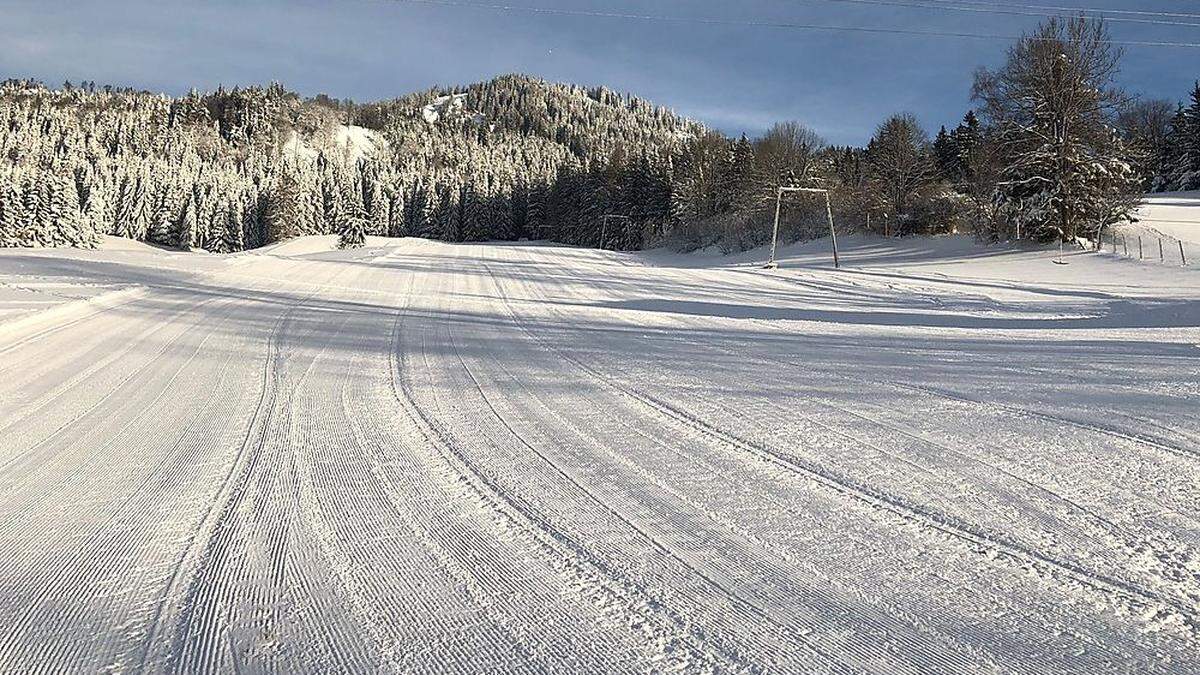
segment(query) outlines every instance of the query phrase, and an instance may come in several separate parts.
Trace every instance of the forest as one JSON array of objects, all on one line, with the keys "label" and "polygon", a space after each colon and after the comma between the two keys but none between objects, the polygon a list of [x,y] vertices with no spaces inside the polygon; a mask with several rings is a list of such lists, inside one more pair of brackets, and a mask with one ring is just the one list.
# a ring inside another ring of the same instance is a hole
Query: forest
[{"label": "forest", "polygon": [[[1133,98],[1114,84],[1121,56],[1101,21],[1050,19],[1011,47],[1003,67],[976,72],[970,109],[957,127],[930,135],[913,115],[901,112],[882,121],[865,147],[832,147],[801,121],[782,121],[758,137],[731,137],[632,95],[513,74],[455,89],[432,89],[385,101],[360,103],[318,95],[307,99],[277,83],[171,96],[86,82],[51,88],[34,81],[10,80],[0,84],[0,246],[95,246],[103,234],[181,249],[235,252],[306,234],[337,234],[343,247],[359,246],[368,235],[414,236],[453,241],[547,239],[575,245],[631,250],[654,246],[746,250],[767,242],[779,185],[828,188],[839,228],[896,235],[972,232],[984,241],[1023,239],[1097,239],[1105,227],[1126,219],[1144,192],[1200,189],[1200,83],[1184,103]],[[790,196],[783,208],[781,236],[790,241],[819,236],[825,223],[823,203]]]}]

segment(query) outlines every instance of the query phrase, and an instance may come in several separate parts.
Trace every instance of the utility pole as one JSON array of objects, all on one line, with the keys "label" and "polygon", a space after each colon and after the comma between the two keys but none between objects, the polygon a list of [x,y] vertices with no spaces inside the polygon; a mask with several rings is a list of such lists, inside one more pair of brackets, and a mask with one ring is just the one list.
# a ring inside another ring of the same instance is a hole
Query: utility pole
[{"label": "utility pole", "polygon": [[830,195],[828,189],[778,186],[777,191],[777,197],[770,259],[764,267],[768,269],[772,269],[778,266],[776,259],[782,198],[786,192],[815,193],[823,194],[825,198],[826,212],[831,235],[833,259],[835,268],[840,268],[839,255],[837,245],[836,233],[833,220]]}]

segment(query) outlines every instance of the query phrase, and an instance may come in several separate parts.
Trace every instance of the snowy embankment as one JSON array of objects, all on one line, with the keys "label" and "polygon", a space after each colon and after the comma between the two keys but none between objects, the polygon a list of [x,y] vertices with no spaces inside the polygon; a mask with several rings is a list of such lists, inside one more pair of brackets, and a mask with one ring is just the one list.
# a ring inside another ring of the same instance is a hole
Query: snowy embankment
[{"label": "snowy embankment", "polygon": [[160,251],[0,251],[5,283],[127,284],[145,289],[129,301],[20,335],[0,334],[0,672],[844,672],[1179,673],[1200,671],[1200,270],[1145,265],[1107,255],[1076,253],[1057,266],[1052,251],[977,246],[965,239],[842,239],[844,269],[832,271],[826,241],[786,248],[778,270],[761,270],[761,251],[737,258],[615,253],[542,244],[455,245],[421,240],[371,240],[363,250],[339,251],[328,237],[300,239],[239,257]]},{"label": "snowy embankment", "polygon": [[92,305],[104,305],[139,290],[146,274],[152,274],[155,267],[170,269],[171,261],[186,258],[186,262],[176,266],[175,272],[188,274],[197,267],[195,260],[183,253],[172,254],[148,245],[116,237],[105,237],[99,250],[41,249],[0,251],[6,257],[4,266],[0,266],[0,325],[12,326],[17,319],[44,322],[48,317],[34,317],[54,309],[53,315],[65,318],[74,313],[86,311]]}]

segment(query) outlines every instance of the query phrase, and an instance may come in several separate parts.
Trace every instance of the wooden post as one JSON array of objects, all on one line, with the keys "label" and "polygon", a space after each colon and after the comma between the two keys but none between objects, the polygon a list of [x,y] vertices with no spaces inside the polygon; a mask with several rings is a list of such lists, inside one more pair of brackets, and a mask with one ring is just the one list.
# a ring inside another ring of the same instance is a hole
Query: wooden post
[{"label": "wooden post", "polygon": [[1184,248],[1182,240],[1177,240],[1179,247],[1183,266],[1187,266],[1187,263],[1184,251]]},{"label": "wooden post", "polygon": [[1142,260],[1144,257],[1143,248],[1143,244],[1141,234],[1138,237],[1138,244],[1139,260]]},{"label": "wooden post", "polygon": [[1165,258],[1161,236],[1158,241],[1160,252],[1160,262],[1165,263]]}]

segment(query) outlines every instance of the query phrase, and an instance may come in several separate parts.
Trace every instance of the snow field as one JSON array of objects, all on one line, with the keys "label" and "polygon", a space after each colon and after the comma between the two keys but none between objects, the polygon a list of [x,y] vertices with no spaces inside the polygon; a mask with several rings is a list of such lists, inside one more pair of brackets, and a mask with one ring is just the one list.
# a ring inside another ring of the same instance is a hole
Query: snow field
[{"label": "snow field", "polygon": [[308,237],[251,255],[170,259],[178,268],[161,274],[163,252],[0,252],[0,274],[142,287],[127,300],[0,335],[0,671],[303,672],[1187,672],[1200,667],[1200,275],[1093,255],[1073,255],[1067,267],[1050,264],[1050,252],[976,247],[958,240],[847,240],[844,272],[830,271],[822,242],[787,249],[780,271],[759,271],[750,262],[514,244],[455,245],[416,240],[373,240],[356,252]]},{"label": "snow field", "polygon": [[[1144,204],[1133,213],[1138,222],[1119,225],[1115,229],[1117,236],[1117,253],[1134,258],[1139,256],[1138,241],[1140,236],[1142,259],[1151,262],[1164,262],[1170,265],[1200,265],[1200,192],[1177,192],[1173,193],[1154,193],[1147,195]],[[1105,236],[1105,251],[1112,252],[1113,244],[1110,237]]]}]

